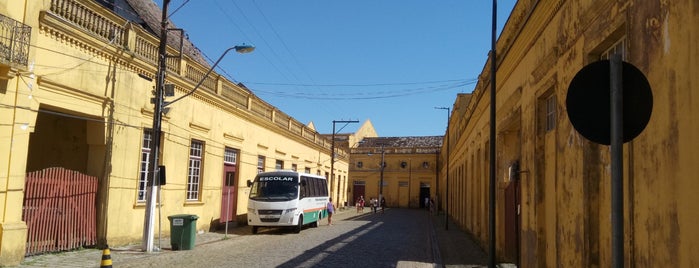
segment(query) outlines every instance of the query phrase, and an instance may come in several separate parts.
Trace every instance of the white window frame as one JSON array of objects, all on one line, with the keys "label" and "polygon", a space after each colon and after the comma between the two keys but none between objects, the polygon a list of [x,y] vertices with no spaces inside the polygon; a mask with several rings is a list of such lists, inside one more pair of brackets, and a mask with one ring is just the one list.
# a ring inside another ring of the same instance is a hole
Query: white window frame
[{"label": "white window frame", "polygon": [[144,129],[143,133],[140,164],[140,169],[138,182],[137,189],[137,203],[145,203],[147,196],[147,180],[150,169],[149,163],[151,150],[151,146],[153,134],[152,130],[148,129]]},{"label": "white window frame", "polygon": [[204,153],[205,145],[203,141],[195,140],[193,139],[191,142],[189,159],[188,170],[188,177],[186,195],[186,201],[199,201],[200,197],[201,183],[203,162],[204,158]]}]

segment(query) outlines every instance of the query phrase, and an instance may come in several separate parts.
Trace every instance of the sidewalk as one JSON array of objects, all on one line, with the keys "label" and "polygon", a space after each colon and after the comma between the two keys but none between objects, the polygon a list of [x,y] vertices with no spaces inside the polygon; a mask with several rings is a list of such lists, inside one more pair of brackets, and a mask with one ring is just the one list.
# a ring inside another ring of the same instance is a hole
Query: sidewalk
[{"label": "sidewalk", "polygon": [[[90,248],[71,251],[45,254],[26,257],[24,261],[17,267],[66,267],[89,268],[100,267],[100,263],[102,258],[103,250]],[[110,257],[114,267],[120,267],[117,265],[125,260],[140,259],[145,259],[158,254],[176,254],[181,251],[172,251],[169,237],[165,237],[167,235],[164,231],[160,240],[156,237],[154,243],[154,252],[150,253],[142,251],[140,243],[118,247],[110,246]],[[215,232],[200,232],[196,234],[195,243],[195,248],[200,245],[219,242],[237,236],[250,233],[249,227],[247,225],[239,227],[228,227],[228,235],[222,229]],[[333,220],[342,220],[350,217],[357,216],[357,214],[347,212],[356,212],[355,207],[346,207],[348,208],[338,210],[334,216]],[[156,250],[160,245],[161,251]]]},{"label": "sidewalk", "polygon": [[471,234],[462,230],[453,222],[449,220],[448,231],[445,227],[445,217],[444,213],[430,215],[432,225],[439,248],[439,256],[441,259],[441,263],[438,263],[439,267],[465,267],[469,268],[476,267],[487,267],[488,259],[487,253],[480,247]]},{"label": "sidewalk", "polygon": [[[444,214],[430,215],[425,211],[431,225],[432,233],[431,243],[437,246],[433,247],[436,267],[487,267],[487,255],[471,237],[471,235],[461,230],[453,222],[449,222],[449,229],[445,230]],[[40,255],[27,257],[19,267],[100,267],[103,251],[98,249],[82,249],[74,251]],[[143,259],[145,263],[149,257],[160,254],[177,254],[181,251],[172,251],[169,238],[163,237],[160,241],[156,238],[153,246],[157,248],[159,244],[163,249],[159,252],[147,253],[142,251],[140,243],[119,247],[110,247],[110,255],[115,268],[121,262],[136,259]],[[229,228],[227,236],[222,230],[217,232],[204,232],[196,234],[195,246],[217,242],[251,232],[247,226]],[[344,220],[348,218],[359,216],[354,207],[349,207],[339,211],[334,215],[334,220]],[[365,209],[363,214],[371,213],[369,209]]]}]

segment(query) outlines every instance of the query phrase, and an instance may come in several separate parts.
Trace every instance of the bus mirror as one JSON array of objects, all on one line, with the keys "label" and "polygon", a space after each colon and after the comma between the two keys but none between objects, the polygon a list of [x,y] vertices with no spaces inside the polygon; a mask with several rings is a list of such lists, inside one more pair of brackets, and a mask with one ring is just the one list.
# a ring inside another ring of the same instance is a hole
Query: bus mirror
[{"label": "bus mirror", "polygon": [[247,180],[247,187],[251,187],[253,183],[251,180]]}]

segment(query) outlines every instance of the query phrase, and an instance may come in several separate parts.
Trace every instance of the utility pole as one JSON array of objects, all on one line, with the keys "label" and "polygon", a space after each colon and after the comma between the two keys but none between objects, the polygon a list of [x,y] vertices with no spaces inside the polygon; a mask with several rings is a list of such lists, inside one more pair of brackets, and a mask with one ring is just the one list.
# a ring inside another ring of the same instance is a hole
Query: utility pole
[{"label": "utility pole", "polygon": [[496,51],[496,36],[497,14],[497,0],[492,0],[492,16],[490,66],[491,77],[490,104],[490,129],[489,133],[490,137],[489,170],[489,252],[489,268],[496,268],[496,222],[496,177],[496,92],[496,66],[497,62]]},{"label": "utility pole", "polygon": [[380,178],[379,197],[379,206],[380,206],[383,199],[383,191],[384,179],[385,159],[385,147],[384,149],[385,144],[381,144],[381,161],[380,166],[381,164],[380,171]]},{"label": "utility pole", "polygon": [[147,193],[143,235],[142,249],[150,254],[153,250],[154,230],[154,224],[155,220],[154,213],[159,185],[158,174],[159,170],[158,165],[158,157],[160,149],[162,112],[163,104],[163,88],[165,80],[166,64],[167,30],[168,21],[167,20],[167,11],[170,0],[163,0],[160,43],[158,53],[158,65],[155,92],[151,148],[148,168],[147,185]]},{"label": "utility pole", "polygon": [[445,194],[446,198],[445,199],[445,230],[448,230],[449,213],[448,209],[449,201],[449,171],[450,173],[449,166],[449,153],[450,155],[449,148],[450,147],[449,140],[449,124],[451,112],[449,107],[435,107],[435,109],[447,110],[447,124],[445,137],[447,141],[446,150],[446,160],[445,158],[446,163]]},{"label": "utility pole", "polygon": [[[332,121],[333,125],[332,133],[331,140],[332,138],[331,145],[331,170],[330,174],[331,186],[332,187],[337,180],[335,180],[334,173],[335,151],[335,133],[336,135],[335,124],[338,123],[345,123],[345,127],[346,126],[350,123],[357,123],[360,121],[354,120],[346,121],[338,120],[334,120]],[[336,202],[340,202],[339,197],[339,182],[335,189],[337,192],[335,195],[335,200]]]}]

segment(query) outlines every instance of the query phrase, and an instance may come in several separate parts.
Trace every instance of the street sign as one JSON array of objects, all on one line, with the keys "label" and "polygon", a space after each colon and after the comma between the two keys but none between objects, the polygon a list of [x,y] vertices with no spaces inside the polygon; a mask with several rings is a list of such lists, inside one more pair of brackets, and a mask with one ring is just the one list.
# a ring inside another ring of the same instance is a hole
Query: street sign
[{"label": "street sign", "polygon": [[[600,60],[583,67],[575,76],[569,85],[566,102],[568,116],[574,128],[582,135],[589,140],[599,144],[610,145],[611,118],[610,89],[610,60]],[[650,119],[653,103],[651,88],[644,74],[630,63],[622,62],[623,126],[623,142],[625,143],[637,137],[645,128]]]}]

